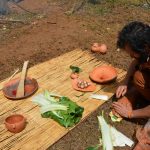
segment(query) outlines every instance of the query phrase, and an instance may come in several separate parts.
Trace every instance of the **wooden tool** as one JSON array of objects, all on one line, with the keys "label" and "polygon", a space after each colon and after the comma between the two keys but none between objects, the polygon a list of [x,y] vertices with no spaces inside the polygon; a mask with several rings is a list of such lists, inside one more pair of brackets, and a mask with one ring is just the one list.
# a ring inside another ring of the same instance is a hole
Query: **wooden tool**
[{"label": "wooden tool", "polygon": [[25,61],[23,67],[20,79],[19,84],[17,90],[16,97],[23,97],[24,95],[24,86],[26,74],[27,68],[29,61]]},{"label": "wooden tool", "polygon": [[0,86],[0,92],[3,88],[5,83],[6,84],[7,83],[18,73],[19,69],[18,67],[13,74],[1,85]]}]

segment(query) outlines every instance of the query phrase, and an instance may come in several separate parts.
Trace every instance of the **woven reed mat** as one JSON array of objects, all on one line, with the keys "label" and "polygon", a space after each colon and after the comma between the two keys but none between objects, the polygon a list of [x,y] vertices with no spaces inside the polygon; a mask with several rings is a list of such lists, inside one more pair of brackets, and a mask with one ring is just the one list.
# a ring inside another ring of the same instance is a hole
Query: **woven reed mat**
[{"label": "woven reed mat", "polygon": [[[3,96],[2,90],[0,93],[0,149],[3,150],[13,149],[14,150],[20,149],[27,150],[43,150],[48,148],[71,130],[73,128],[67,129],[61,126],[56,122],[51,119],[47,118],[42,118],[40,114],[39,107],[35,104],[31,102],[32,97],[22,100],[15,101],[9,100]],[[71,72],[69,66],[74,65],[80,67],[83,71],[79,74],[83,77],[88,79],[88,75],[91,70],[95,67],[103,64],[107,64],[106,62],[96,59],[94,55],[90,52],[86,51],[82,51],[81,49],[77,49],[63,55],[40,64],[28,69],[28,76],[35,78],[39,84],[39,90],[33,95],[43,92],[44,89],[47,89],[61,95],[69,97],[72,100],[78,103],[78,105],[83,106],[85,110],[84,111],[82,121],[86,118],[101,105],[105,102],[104,101],[92,99],[89,99],[91,92],[83,94],[82,92],[76,91],[72,89],[70,76]],[[6,117],[12,114],[17,114],[15,113],[24,115],[27,119],[27,123],[26,127],[22,132],[15,134],[8,132],[4,125],[4,121]],[[124,77],[125,73],[123,70],[116,68],[118,72],[117,82],[105,85],[101,85],[97,84],[97,89],[92,93],[103,94],[107,94],[110,98],[113,94],[116,86],[119,81]],[[0,84],[1,86],[3,83]]]}]

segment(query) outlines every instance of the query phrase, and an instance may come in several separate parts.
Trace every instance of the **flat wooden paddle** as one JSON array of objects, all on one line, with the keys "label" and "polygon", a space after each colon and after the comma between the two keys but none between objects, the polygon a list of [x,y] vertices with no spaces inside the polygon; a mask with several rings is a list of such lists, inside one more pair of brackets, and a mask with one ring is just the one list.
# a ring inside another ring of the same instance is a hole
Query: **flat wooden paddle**
[{"label": "flat wooden paddle", "polygon": [[26,74],[27,68],[29,61],[25,61],[23,66],[21,75],[19,83],[16,94],[16,98],[21,97],[25,96],[24,95],[24,87]]}]

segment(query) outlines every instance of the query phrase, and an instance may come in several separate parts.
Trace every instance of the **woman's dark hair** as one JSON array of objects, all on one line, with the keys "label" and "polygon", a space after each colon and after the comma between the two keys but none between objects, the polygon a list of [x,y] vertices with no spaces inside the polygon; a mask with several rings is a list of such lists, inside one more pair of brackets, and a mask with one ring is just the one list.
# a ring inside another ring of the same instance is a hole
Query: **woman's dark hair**
[{"label": "woman's dark hair", "polygon": [[128,24],[121,30],[119,34],[117,43],[117,47],[124,49],[127,43],[131,48],[132,50],[138,53],[142,54],[147,53],[146,50],[147,47],[150,51],[150,26],[147,24],[142,23],[142,22],[135,21],[133,22],[132,22]]}]

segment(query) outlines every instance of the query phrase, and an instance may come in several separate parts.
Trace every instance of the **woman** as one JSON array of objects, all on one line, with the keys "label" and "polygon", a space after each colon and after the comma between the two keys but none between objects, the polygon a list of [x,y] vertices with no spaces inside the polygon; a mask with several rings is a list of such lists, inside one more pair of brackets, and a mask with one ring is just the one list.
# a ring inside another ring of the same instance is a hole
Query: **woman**
[{"label": "woman", "polygon": [[[132,63],[131,63],[124,81],[123,84],[118,87],[116,91],[116,97],[121,99],[119,100],[127,99],[132,105],[131,107],[128,107],[119,101],[118,102],[114,102],[112,105],[116,113],[125,118],[150,118],[150,26],[141,22],[132,22],[127,25],[123,28],[119,34],[117,44],[117,46],[121,49],[125,50],[133,59]],[[146,106],[139,109],[133,109],[133,104],[137,104],[137,101],[144,100],[137,96],[137,93],[140,93],[143,97],[146,102],[147,100],[147,104]],[[133,84],[130,83],[133,82]]]}]

